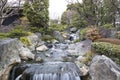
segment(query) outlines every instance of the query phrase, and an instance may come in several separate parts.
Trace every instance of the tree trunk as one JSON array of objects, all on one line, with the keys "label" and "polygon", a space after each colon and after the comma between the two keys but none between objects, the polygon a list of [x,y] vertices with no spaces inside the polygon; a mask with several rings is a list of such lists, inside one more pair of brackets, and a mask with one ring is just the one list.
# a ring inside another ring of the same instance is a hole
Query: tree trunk
[{"label": "tree trunk", "polygon": [[1,28],[4,20],[4,19],[1,18],[0,21],[0,26]]}]

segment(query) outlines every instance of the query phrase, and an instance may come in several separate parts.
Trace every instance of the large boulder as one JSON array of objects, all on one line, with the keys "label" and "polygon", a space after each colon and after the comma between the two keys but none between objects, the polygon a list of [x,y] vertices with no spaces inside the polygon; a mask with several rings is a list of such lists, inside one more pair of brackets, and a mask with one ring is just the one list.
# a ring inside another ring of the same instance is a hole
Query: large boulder
[{"label": "large boulder", "polygon": [[16,63],[20,63],[21,61],[19,54],[18,48],[19,49],[18,45],[15,44],[18,44],[18,40],[16,39],[6,39],[4,40],[0,40],[0,67],[1,65],[0,70],[0,76],[4,73],[5,69],[11,64]]},{"label": "large boulder", "polygon": [[0,70],[0,77],[2,75],[7,67],[12,64],[19,63],[21,62],[21,59],[25,60],[34,59],[34,54],[32,54],[28,48],[24,47],[24,45],[17,39],[13,39],[7,38],[9,39],[4,39],[0,40],[0,67],[1,65]]},{"label": "large boulder", "polygon": [[68,55],[82,56],[86,54],[87,52],[91,51],[91,40],[84,40],[84,41],[73,44],[71,44],[69,45],[67,50],[66,50],[69,54]]},{"label": "large boulder", "polygon": [[103,55],[101,56],[95,56],[92,61],[92,64],[90,66],[90,72],[89,70],[92,80],[120,80],[120,67],[109,58]]},{"label": "large boulder", "polygon": [[54,38],[61,42],[64,42],[64,38],[60,32],[58,31],[54,31],[53,34]]}]

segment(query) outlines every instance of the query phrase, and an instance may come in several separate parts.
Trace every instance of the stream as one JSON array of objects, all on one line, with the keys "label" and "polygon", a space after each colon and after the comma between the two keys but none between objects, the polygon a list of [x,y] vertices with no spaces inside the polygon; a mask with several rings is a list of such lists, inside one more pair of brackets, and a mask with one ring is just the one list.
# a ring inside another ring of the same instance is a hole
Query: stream
[{"label": "stream", "polygon": [[42,63],[38,62],[29,63],[25,62],[22,63],[16,66],[12,69],[11,74],[9,80],[81,80],[80,75],[81,77],[81,72],[78,67],[74,62],[75,61],[77,57],[84,55],[85,53],[91,49],[91,45],[90,47],[91,42],[90,40],[86,40],[81,42],[69,44],[68,43],[66,44],[60,43],[52,44],[52,47],[47,50],[48,51],[41,52],[37,52],[36,58],[40,58],[39,57],[44,61]]}]

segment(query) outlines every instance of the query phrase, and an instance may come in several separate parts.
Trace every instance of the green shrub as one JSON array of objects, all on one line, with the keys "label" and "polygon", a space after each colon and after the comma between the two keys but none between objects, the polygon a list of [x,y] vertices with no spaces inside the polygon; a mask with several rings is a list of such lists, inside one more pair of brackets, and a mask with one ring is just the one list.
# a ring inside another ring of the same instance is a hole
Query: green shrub
[{"label": "green shrub", "polygon": [[[101,55],[105,55],[111,58],[117,62],[120,62],[120,46],[118,45],[113,44],[105,42],[95,42],[93,43],[92,44],[92,50],[96,53]],[[117,60],[119,61],[116,61]]]},{"label": "green shrub", "polygon": [[32,45],[31,40],[30,42],[29,38],[25,37],[20,37],[20,41],[26,45],[27,46],[28,46]]},{"label": "green shrub", "polygon": [[58,24],[54,24],[50,25],[49,29],[53,31],[55,30],[58,31],[63,31],[68,27],[66,25]]},{"label": "green shrub", "polygon": [[86,34],[86,32],[88,28],[83,28],[80,32],[80,40],[83,40],[85,38]]},{"label": "green shrub", "polygon": [[103,28],[112,29],[114,28],[113,24],[106,24],[102,26]]},{"label": "green shrub", "polygon": [[7,38],[8,37],[8,33],[0,33],[0,39]]},{"label": "green shrub", "polygon": [[15,38],[20,38],[20,37],[32,35],[32,33],[28,31],[25,30],[23,26],[19,26],[17,27],[10,32],[8,33],[8,37]]},{"label": "green shrub", "polygon": [[40,28],[36,27],[29,27],[29,29],[28,27],[29,31],[34,32],[40,32]]},{"label": "green shrub", "polygon": [[82,41],[79,39],[77,39],[73,42],[76,43]]},{"label": "green shrub", "polygon": [[52,41],[54,38],[52,36],[48,35],[44,35],[41,39],[41,40],[46,41]]}]

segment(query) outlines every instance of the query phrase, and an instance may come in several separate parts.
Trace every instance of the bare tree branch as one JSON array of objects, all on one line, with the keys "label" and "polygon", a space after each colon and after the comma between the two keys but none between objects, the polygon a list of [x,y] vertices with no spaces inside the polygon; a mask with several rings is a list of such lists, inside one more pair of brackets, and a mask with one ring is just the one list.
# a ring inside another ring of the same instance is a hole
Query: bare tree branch
[{"label": "bare tree branch", "polygon": [[[15,14],[18,14],[17,10],[18,12],[19,10],[21,5],[21,1],[23,0],[18,0],[18,2],[13,2],[10,4],[9,5],[8,0],[0,0],[0,27],[3,23],[3,22],[5,19],[6,18]],[[15,7],[16,7],[16,8],[15,9]]]}]

